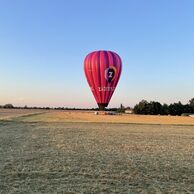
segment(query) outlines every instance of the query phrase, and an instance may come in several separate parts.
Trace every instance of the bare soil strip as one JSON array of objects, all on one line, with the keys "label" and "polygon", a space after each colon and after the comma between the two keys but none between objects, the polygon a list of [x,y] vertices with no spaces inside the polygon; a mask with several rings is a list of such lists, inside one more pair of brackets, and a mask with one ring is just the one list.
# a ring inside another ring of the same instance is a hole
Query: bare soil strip
[{"label": "bare soil strip", "polygon": [[111,115],[95,115],[94,112],[80,111],[58,111],[52,110],[42,114],[32,115],[27,117],[19,118],[19,120],[30,122],[89,122],[94,123],[92,122],[103,123],[126,123],[147,124],[160,124],[179,125],[194,125],[194,117],[182,116],[164,116],[156,115],[158,116],[144,115],[127,114]]},{"label": "bare soil strip", "polygon": [[30,116],[39,114],[46,113],[46,111],[45,110],[37,109],[0,109],[0,120],[10,120],[14,119],[18,117],[26,116]]}]

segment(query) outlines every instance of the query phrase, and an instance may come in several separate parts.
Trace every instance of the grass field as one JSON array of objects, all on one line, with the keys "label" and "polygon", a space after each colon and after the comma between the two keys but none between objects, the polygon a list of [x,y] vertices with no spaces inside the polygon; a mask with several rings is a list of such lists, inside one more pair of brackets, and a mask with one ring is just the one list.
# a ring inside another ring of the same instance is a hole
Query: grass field
[{"label": "grass field", "polygon": [[[142,115],[129,114],[107,115],[99,114],[101,115],[95,115],[94,112],[88,111],[58,111],[54,110],[50,111],[32,110],[27,110],[30,111],[23,116],[18,118],[18,120],[28,122],[79,122],[106,123],[124,123],[145,124],[163,124],[184,125],[193,125],[194,127],[194,117],[178,116],[162,116],[156,115],[158,116]],[[12,119],[14,117],[14,113],[13,115]],[[1,119],[1,115],[0,113],[0,117]],[[31,115],[29,118],[29,114]],[[18,117],[17,114],[16,117]],[[43,114],[40,113],[45,113]]]},{"label": "grass field", "polygon": [[110,193],[194,193],[194,127],[193,123],[194,118],[184,117],[173,117],[122,115],[115,116],[99,115],[95,115],[90,112],[84,113],[78,112],[46,111],[35,111],[23,112],[17,113],[13,110],[8,113],[0,109],[0,193]]}]

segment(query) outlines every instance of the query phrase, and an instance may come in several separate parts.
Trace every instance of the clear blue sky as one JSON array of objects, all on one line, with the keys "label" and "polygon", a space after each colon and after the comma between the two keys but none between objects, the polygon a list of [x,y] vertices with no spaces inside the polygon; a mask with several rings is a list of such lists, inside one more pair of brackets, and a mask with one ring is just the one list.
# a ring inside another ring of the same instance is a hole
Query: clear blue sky
[{"label": "clear blue sky", "polygon": [[118,106],[122,103],[127,106],[132,106],[137,103],[142,99],[171,103],[179,100],[185,103],[194,96],[194,0],[122,0],[118,1],[114,0],[99,0],[97,1],[87,0],[2,0],[0,2],[0,104],[11,103],[15,105],[44,106],[95,107],[96,104],[84,76],[83,67],[83,61],[86,55],[93,50],[106,49],[115,51],[121,56],[123,63],[123,70],[120,81],[110,103],[110,107]]}]

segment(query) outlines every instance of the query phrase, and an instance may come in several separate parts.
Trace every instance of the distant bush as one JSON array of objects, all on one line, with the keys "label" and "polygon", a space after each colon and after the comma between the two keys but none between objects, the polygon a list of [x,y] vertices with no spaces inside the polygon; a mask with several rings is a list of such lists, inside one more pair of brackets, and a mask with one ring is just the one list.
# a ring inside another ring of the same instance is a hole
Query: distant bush
[{"label": "distant bush", "polygon": [[116,112],[120,113],[124,113],[125,112],[125,108],[121,103],[120,108],[117,108]]},{"label": "distant bush", "polygon": [[182,113],[181,116],[187,116],[191,115],[191,113]]},{"label": "distant bush", "polygon": [[15,107],[11,104],[6,104],[2,107],[5,108],[13,108]]}]

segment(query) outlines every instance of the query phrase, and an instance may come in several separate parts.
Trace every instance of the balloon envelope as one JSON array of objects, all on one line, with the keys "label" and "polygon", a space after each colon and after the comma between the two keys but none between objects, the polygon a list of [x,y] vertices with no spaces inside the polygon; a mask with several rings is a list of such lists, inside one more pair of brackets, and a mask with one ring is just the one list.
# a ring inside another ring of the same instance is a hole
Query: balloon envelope
[{"label": "balloon envelope", "polygon": [[103,109],[108,106],[110,100],[113,94],[119,80],[121,73],[122,67],[122,63],[121,59],[117,53],[110,51],[94,51],[96,52],[89,53],[86,57],[84,61],[84,69],[86,78],[93,94],[100,109]]}]

